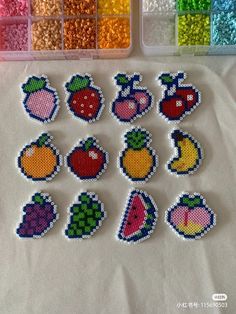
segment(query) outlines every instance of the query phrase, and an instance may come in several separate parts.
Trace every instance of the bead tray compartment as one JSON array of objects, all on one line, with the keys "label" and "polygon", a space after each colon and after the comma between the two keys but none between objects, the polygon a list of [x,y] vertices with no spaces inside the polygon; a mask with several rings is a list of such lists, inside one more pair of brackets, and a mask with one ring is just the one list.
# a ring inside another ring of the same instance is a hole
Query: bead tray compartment
[{"label": "bead tray compartment", "polygon": [[130,53],[132,49],[132,0],[115,0],[111,1],[107,0],[0,0],[0,61],[8,60],[77,59],[108,58],[120,58],[127,57]]},{"label": "bead tray compartment", "polygon": [[195,55],[211,55],[236,54],[236,0],[141,0],[141,46],[145,55],[153,56],[158,55],[182,55],[186,54]]}]

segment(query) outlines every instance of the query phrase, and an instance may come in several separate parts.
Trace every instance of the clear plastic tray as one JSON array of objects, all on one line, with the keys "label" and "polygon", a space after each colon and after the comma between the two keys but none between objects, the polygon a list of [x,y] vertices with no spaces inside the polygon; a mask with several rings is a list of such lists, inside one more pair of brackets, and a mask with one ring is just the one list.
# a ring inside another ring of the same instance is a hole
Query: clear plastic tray
[{"label": "clear plastic tray", "polygon": [[[107,58],[121,58],[126,57],[130,54],[132,47],[132,0],[111,1],[107,0],[18,0],[0,0],[0,60],[23,60],[76,59]],[[81,11],[79,5],[84,2],[86,7],[88,2],[94,3],[94,10]],[[9,3],[11,8],[17,8],[18,5],[21,10],[24,2],[24,6],[26,1],[27,8],[23,10],[23,14],[8,8]],[[37,10],[37,4],[41,5],[46,1],[49,12],[41,9]],[[79,3],[75,8],[75,16],[70,14],[73,10],[75,2]],[[51,8],[58,4],[58,9],[51,14]],[[117,9],[117,4],[122,6]],[[90,43],[92,37],[94,40]]]},{"label": "clear plastic tray", "polygon": [[[213,55],[236,54],[236,0],[159,0],[141,0],[141,46],[145,55],[153,56],[158,55],[180,55],[184,54],[195,55]],[[195,5],[197,10],[193,9]]]}]

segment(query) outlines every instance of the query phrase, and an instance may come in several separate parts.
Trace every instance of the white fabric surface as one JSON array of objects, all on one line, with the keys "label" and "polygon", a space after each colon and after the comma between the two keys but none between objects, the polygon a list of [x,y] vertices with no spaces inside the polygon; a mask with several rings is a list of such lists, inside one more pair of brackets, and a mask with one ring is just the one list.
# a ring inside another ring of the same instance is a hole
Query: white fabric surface
[{"label": "white fabric surface", "polygon": [[[31,62],[12,62],[0,64],[0,118],[0,179],[0,314],[83,314],[135,314],[178,313],[177,302],[211,302],[212,293],[222,292],[228,294],[228,309],[199,309],[192,312],[201,313],[235,313],[235,271],[236,249],[235,243],[236,199],[235,187],[236,181],[236,165],[235,161],[236,143],[236,87],[235,83],[236,69],[236,57],[162,58],[145,59],[141,54],[138,47],[138,35],[135,34],[136,49],[128,60]],[[113,74],[119,71],[140,71],[144,77],[143,83],[153,92],[157,100],[162,93],[155,81],[155,76],[162,70],[176,71],[180,69],[185,70],[189,76],[188,81],[197,86],[202,92],[202,105],[181,123],[180,127],[187,131],[199,140],[205,151],[205,158],[201,167],[196,174],[187,178],[176,178],[168,174],[164,167],[173,152],[168,141],[168,133],[173,128],[155,113],[156,108],[134,123],[148,129],[153,135],[152,147],[156,149],[160,159],[160,165],[157,172],[149,182],[142,186],[156,200],[159,210],[159,218],[157,227],[150,239],[136,246],[127,246],[116,241],[114,237],[130,185],[116,167],[116,161],[119,150],[123,147],[120,136],[128,127],[119,125],[109,114],[109,104],[116,92],[111,79]],[[16,156],[23,145],[45,130],[49,130],[55,138],[54,143],[64,156],[78,139],[88,134],[93,134],[99,138],[101,143],[110,153],[110,164],[107,171],[97,183],[80,183],[64,168],[51,183],[31,183],[21,176],[15,166]],[[217,215],[217,226],[202,239],[194,242],[186,242],[177,237],[164,222],[164,213],[181,191],[201,192]],[[90,126],[86,126],[73,119],[66,110],[62,83],[74,72],[90,72],[94,77],[95,83],[102,87],[106,100],[106,106],[100,121]],[[67,219],[67,208],[82,188],[98,193],[109,216],[93,238],[81,242],[66,240],[62,235]],[[47,74],[50,82],[59,92],[61,100],[61,108],[55,122],[43,126],[27,118],[20,104],[20,95],[19,84],[24,81],[28,74]],[[59,207],[60,219],[44,238],[37,240],[20,240],[15,235],[15,228],[20,219],[21,207],[37,189],[48,192]],[[188,308],[184,313],[192,313]],[[135,24],[138,30],[136,18]]]}]

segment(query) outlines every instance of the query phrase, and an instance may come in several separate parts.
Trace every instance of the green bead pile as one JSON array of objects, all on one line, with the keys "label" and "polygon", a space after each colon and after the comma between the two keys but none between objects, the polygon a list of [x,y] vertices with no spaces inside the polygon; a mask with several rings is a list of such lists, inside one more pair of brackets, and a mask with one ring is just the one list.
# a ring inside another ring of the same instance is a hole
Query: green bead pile
[{"label": "green bead pile", "polygon": [[210,16],[206,14],[185,14],[183,15],[179,15],[178,18],[178,45],[181,46],[190,46],[201,45],[206,46],[210,45]]},{"label": "green bead pile", "polygon": [[79,202],[71,206],[70,211],[71,214],[70,221],[66,230],[65,233],[68,238],[88,238],[97,230],[105,216],[105,215],[102,203],[88,193],[84,192],[80,194],[78,201]]},{"label": "green bead pile", "polygon": [[178,0],[177,3],[177,7],[179,11],[205,11],[210,10],[211,6],[211,0]]}]

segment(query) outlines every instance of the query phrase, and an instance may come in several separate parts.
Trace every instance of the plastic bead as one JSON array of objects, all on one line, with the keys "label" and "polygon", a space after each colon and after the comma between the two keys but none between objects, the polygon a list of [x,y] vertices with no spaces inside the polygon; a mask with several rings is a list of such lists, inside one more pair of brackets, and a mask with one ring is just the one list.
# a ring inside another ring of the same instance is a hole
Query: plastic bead
[{"label": "plastic bead", "polygon": [[143,11],[146,12],[166,12],[175,10],[176,6],[176,1],[174,0],[143,0]]},{"label": "plastic bead", "polygon": [[179,46],[185,46],[206,45],[206,46],[210,45],[210,16],[207,14],[186,14],[184,15],[180,15],[178,18],[178,42]]},{"label": "plastic bead", "polygon": [[32,0],[31,5],[32,16],[56,16],[60,15],[62,10],[61,5],[61,1],[59,0],[43,0],[45,1],[37,0]]},{"label": "plastic bead", "polygon": [[69,19],[64,22],[64,49],[95,49],[96,47],[96,20],[94,19],[90,19],[82,18],[80,19]]},{"label": "plastic bead", "polygon": [[163,15],[158,15],[158,17],[154,16],[145,16],[143,20],[143,28],[144,44],[148,46],[164,45],[175,45],[175,16],[170,14],[169,15],[165,14],[161,14]]},{"label": "plastic bead", "polygon": [[35,50],[59,50],[62,48],[61,45],[61,21],[59,20],[55,20],[52,19],[48,20],[42,20],[36,21],[32,23],[32,49]]},{"label": "plastic bead", "polygon": [[212,3],[213,10],[220,10],[231,11],[236,10],[236,1],[234,0],[213,0]]},{"label": "plastic bead", "polygon": [[21,23],[17,24],[16,23],[12,24],[0,25],[0,39],[1,37],[0,46],[0,50],[11,51],[26,51],[28,48],[28,27],[27,23]]},{"label": "plastic bead", "polygon": [[102,49],[127,48],[130,46],[130,22],[129,18],[113,18],[108,17],[104,18],[101,18],[98,22],[98,48]]},{"label": "plastic bead", "polygon": [[28,1],[26,0],[0,0],[0,16],[26,16],[28,12]]},{"label": "plastic bead", "polygon": [[201,11],[210,10],[211,6],[211,0],[178,0],[178,2],[177,6],[179,11]]},{"label": "plastic bead", "polygon": [[221,13],[217,13],[213,14],[212,19],[212,44],[215,45],[223,45],[221,46],[228,45],[236,45],[236,13],[234,12],[219,12]]},{"label": "plastic bead", "polygon": [[66,16],[83,15],[94,15],[96,12],[96,0],[64,0],[64,13]]},{"label": "plastic bead", "polygon": [[111,1],[103,0],[98,0],[98,13],[102,15],[110,15],[129,14],[130,12],[130,0],[115,0]]}]

